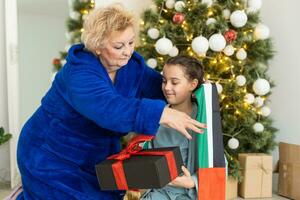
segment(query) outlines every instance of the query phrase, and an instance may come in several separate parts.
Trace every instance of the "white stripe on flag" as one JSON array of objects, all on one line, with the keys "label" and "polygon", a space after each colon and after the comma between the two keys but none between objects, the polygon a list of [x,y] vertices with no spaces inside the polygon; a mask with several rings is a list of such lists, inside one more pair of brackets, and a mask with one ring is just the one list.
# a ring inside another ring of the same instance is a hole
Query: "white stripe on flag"
[{"label": "white stripe on flag", "polygon": [[212,86],[209,82],[208,84],[204,84],[205,98],[207,122],[207,134],[208,152],[208,167],[211,168],[213,167],[213,132],[212,134],[213,129],[212,112]]}]

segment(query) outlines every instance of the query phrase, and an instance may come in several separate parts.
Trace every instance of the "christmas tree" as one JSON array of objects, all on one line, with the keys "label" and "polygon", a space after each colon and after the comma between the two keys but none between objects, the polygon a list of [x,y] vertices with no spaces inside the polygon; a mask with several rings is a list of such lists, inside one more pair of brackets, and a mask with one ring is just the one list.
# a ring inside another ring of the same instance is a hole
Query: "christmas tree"
[{"label": "christmas tree", "polygon": [[269,37],[269,28],[260,22],[259,11],[262,4],[261,0],[191,0],[180,1],[170,0],[154,0],[156,8],[146,10],[143,14],[141,24],[140,45],[137,49],[145,58],[149,66],[160,71],[168,58],[181,54],[185,54],[196,57],[203,63],[206,79],[216,83],[218,89],[222,121],[225,152],[229,167],[229,175],[240,179],[239,166],[237,159],[238,153],[245,152],[270,152],[275,146],[274,138],[276,130],[272,125],[272,121],[269,116],[271,111],[268,106],[270,90],[274,85],[267,74],[268,64],[274,53],[272,41]]},{"label": "christmas tree", "polygon": [[59,57],[53,59],[52,63],[55,71],[57,71],[66,63],[65,59],[67,55],[67,52],[69,48],[72,44],[79,43],[81,42],[81,34],[83,30],[83,21],[89,12],[94,9],[95,5],[95,4],[94,0],[72,0],[70,15],[66,23],[68,32],[66,33],[67,43],[65,50],[66,51],[61,51]]}]

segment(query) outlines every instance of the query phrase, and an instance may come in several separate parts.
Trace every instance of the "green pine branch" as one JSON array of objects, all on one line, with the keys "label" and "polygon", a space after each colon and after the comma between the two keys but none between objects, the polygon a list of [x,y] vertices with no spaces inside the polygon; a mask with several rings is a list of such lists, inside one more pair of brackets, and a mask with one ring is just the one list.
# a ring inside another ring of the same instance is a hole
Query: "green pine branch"
[{"label": "green pine branch", "polygon": [[6,142],[11,139],[12,135],[9,133],[5,133],[5,131],[3,127],[0,127],[0,145],[4,144]]}]

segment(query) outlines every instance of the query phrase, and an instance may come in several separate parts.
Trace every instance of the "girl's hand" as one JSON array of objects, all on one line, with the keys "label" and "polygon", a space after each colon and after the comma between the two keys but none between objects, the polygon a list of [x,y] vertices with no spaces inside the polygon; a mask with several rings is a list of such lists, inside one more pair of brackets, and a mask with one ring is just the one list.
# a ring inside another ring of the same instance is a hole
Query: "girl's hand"
[{"label": "girl's hand", "polygon": [[178,177],[172,181],[169,185],[177,187],[180,187],[188,189],[196,187],[195,186],[195,184],[192,178],[190,173],[186,167],[182,166],[182,170],[184,173],[184,175],[179,177]]},{"label": "girl's hand", "polygon": [[192,139],[191,135],[188,133],[187,129],[189,129],[195,132],[199,133],[203,133],[203,128],[206,128],[206,125],[199,122],[198,121],[193,119],[185,113],[166,107],[164,109],[159,123],[167,127],[175,129],[181,133],[186,137],[189,139]]}]

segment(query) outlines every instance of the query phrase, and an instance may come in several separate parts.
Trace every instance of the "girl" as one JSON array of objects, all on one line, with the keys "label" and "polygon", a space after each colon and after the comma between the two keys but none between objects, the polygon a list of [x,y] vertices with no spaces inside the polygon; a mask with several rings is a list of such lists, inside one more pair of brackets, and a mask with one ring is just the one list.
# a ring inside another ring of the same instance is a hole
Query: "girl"
[{"label": "girl", "polygon": [[[198,182],[194,167],[195,160],[194,155],[195,143],[194,138],[196,138],[194,131],[189,131],[193,138],[194,139],[189,140],[181,135],[178,131],[161,125],[154,140],[148,145],[154,148],[175,146],[179,146],[180,148],[184,164],[186,167],[182,166],[183,175],[178,177],[162,189],[153,189],[146,192],[141,199],[144,200],[193,200],[197,199],[197,184]],[[165,97],[169,104],[170,108],[183,112],[192,117],[192,119],[196,119],[197,109],[197,105],[193,96],[193,92],[203,83],[203,71],[202,64],[196,59],[192,57],[183,55],[169,59],[164,66],[163,71],[163,78],[162,89]]]}]

